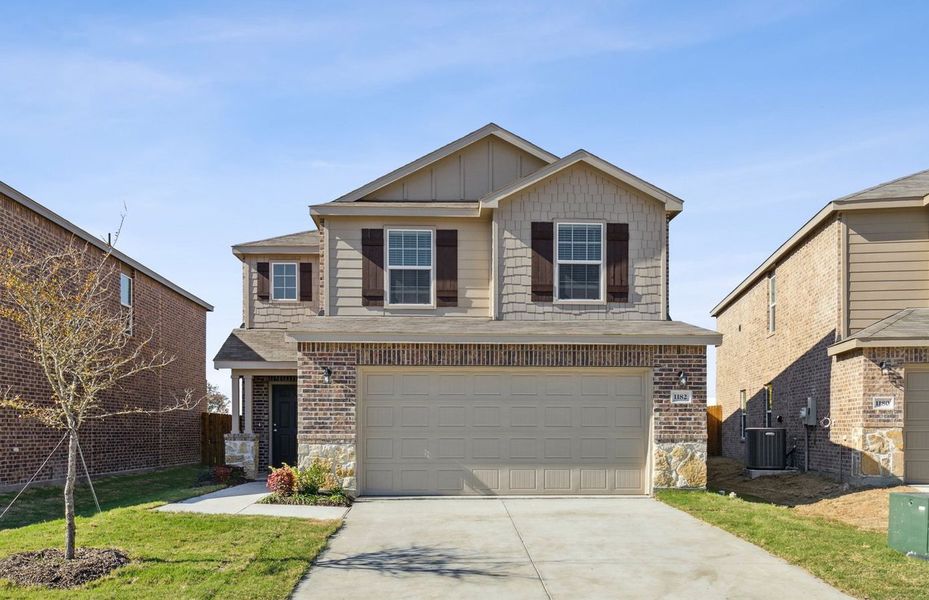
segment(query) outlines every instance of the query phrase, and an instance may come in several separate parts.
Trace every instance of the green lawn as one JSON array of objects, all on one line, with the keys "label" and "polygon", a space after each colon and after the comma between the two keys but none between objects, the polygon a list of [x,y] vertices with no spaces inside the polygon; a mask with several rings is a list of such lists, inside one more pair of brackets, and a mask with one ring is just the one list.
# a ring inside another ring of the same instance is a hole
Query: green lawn
[{"label": "green lawn", "polygon": [[875,600],[890,599],[929,599],[929,562],[906,557],[889,548],[884,534],[867,531],[845,524],[820,518],[798,515],[788,508],[731,498],[708,492],[664,490],[657,493],[658,499],[755,544],[793,564],[799,565],[823,580],[853,596]]},{"label": "green lawn", "polygon": [[[0,597],[9,599],[102,598],[241,598],[246,599],[287,598],[316,555],[323,549],[329,536],[338,528],[338,521],[312,521],[280,518],[159,513],[149,510],[159,504],[215,490],[193,486],[200,468],[180,467],[147,474],[113,477],[95,483],[104,513],[97,516],[89,492],[82,487],[77,499],[77,533],[78,545],[119,548],[128,553],[133,563],[77,590],[53,590],[15,587],[0,578]],[[0,557],[23,551],[63,545],[63,530],[61,488],[38,488],[27,491],[0,524]],[[5,507],[13,495],[0,496],[0,507]]]}]

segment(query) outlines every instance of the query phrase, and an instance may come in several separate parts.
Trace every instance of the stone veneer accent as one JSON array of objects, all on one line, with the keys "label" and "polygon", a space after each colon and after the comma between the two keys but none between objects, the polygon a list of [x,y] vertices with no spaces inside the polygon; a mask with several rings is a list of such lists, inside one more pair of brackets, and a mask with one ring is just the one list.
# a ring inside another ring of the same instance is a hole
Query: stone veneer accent
[{"label": "stone veneer accent", "polygon": [[[299,343],[298,348],[298,460],[303,465],[315,455],[322,455],[343,461],[334,467],[354,469],[356,434],[355,414],[358,366],[499,367],[646,367],[652,369],[652,399],[654,415],[654,440],[656,451],[670,452],[678,445],[682,446],[683,460],[675,460],[661,470],[662,482],[673,486],[700,487],[705,486],[705,465],[702,483],[695,462],[706,455],[706,347],[700,346],[520,345],[458,344],[391,344]],[[670,404],[670,391],[677,388],[678,372],[686,371],[694,397],[692,404]],[[332,382],[328,385],[323,383],[322,367],[332,369]]]},{"label": "stone veneer accent", "polygon": [[256,479],[258,475],[258,437],[254,434],[238,433],[240,434],[229,433],[225,435],[225,461],[227,465],[239,466],[244,469],[246,477],[250,479]]},{"label": "stone veneer accent", "polygon": [[707,468],[706,464],[707,452],[706,443],[696,442],[666,443],[656,443],[653,456],[653,480],[656,488],[705,488],[707,483]]},{"label": "stone veneer accent", "polygon": [[[499,317],[503,319],[528,320],[623,319],[639,320],[661,318],[662,310],[663,248],[662,239],[667,225],[666,214],[662,204],[633,189],[619,184],[609,177],[585,165],[576,165],[502,202],[492,215],[499,234],[497,256]],[[535,221],[560,221],[620,222],[629,224],[630,295],[628,303],[611,303],[599,305],[540,302],[533,302],[531,296],[531,223]]]}]

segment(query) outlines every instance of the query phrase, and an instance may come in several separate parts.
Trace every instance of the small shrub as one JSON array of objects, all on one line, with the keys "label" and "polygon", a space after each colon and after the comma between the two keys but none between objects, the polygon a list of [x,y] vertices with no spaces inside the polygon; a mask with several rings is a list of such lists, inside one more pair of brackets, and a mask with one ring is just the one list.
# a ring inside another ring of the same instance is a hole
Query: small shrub
[{"label": "small shrub", "polygon": [[330,477],[332,474],[332,463],[324,459],[315,458],[309,467],[299,470],[297,478],[297,492],[302,495],[317,495],[321,489],[325,488],[330,481]]},{"label": "small shrub", "polygon": [[248,481],[243,468],[239,466],[229,465],[218,465],[207,468],[198,475],[197,485],[202,486],[213,485],[218,484],[231,486],[240,484]]},{"label": "small shrub", "polygon": [[296,491],[297,483],[297,474],[293,468],[285,464],[281,467],[276,469],[272,468],[267,480],[267,488],[274,494],[285,497],[290,496]]}]

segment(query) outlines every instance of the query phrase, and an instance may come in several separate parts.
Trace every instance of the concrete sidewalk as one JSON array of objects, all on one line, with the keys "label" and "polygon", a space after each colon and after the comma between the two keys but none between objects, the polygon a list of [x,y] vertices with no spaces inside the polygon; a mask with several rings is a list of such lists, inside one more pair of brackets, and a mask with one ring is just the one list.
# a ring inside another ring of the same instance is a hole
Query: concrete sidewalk
[{"label": "concrete sidewalk", "polygon": [[259,500],[269,495],[264,481],[257,481],[227,488],[200,496],[161,506],[154,510],[165,512],[182,512],[208,514],[226,514],[257,515],[325,520],[342,519],[349,509],[345,507],[279,505],[275,504],[258,504]]}]

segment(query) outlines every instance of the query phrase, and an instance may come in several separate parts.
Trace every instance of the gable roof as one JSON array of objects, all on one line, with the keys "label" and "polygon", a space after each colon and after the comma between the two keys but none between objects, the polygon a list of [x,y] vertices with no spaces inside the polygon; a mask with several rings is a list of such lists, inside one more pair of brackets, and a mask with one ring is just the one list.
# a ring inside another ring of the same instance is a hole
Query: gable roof
[{"label": "gable roof", "polygon": [[254,254],[270,254],[274,253],[291,254],[316,254],[319,250],[319,232],[315,230],[309,230],[255,241],[236,244],[232,248],[235,255]]},{"label": "gable roof", "polygon": [[515,146],[547,163],[551,163],[558,160],[557,156],[514,134],[494,123],[490,123],[470,133],[393,171],[366,184],[334,200],[333,202],[354,202],[405,177],[457,152],[468,146],[489,136],[494,136]]},{"label": "gable roof", "polygon": [[571,154],[540,169],[527,176],[483,197],[480,206],[490,208],[497,208],[500,201],[566,169],[574,165],[582,162],[664,203],[668,212],[679,212],[683,210],[683,200],[583,149],[579,149]]},{"label": "gable roof", "polygon": [[760,265],[721,301],[711,312],[711,316],[716,317],[737,299],[760,278],[772,268],[788,253],[828,219],[838,212],[845,210],[855,210],[883,208],[925,207],[929,202],[929,169],[895,179],[839,198],[830,202],[781,245]]},{"label": "gable roof", "polygon": [[91,234],[15,189],[0,180],[0,194],[23,206],[87,242],[104,252],[108,252],[116,259],[149,277],[202,307],[208,311],[212,311],[214,307],[202,299],[174,283]]}]

